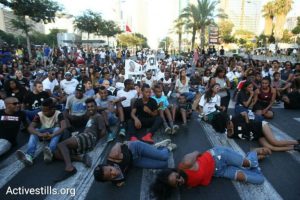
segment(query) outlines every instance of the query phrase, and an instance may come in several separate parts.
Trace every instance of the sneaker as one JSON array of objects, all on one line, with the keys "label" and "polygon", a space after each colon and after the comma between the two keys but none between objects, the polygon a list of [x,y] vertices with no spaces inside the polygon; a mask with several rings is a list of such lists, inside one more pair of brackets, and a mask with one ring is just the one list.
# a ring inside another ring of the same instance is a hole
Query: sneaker
[{"label": "sneaker", "polygon": [[152,134],[151,133],[147,133],[143,138],[142,136],[142,140],[147,143],[153,144],[154,142],[152,138]]},{"label": "sneaker", "polygon": [[130,141],[138,141],[138,138],[134,136],[133,135],[130,139]]},{"label": "sneaker", "polygon": [[109,133],[107,137],[107,143],[112,142],[115,138],[114,134],[113,133]]},{"label": "sneaker", "polygon": [[294,145],[294,149],[295,151],[299,151],[300,153],[300,144],[296,144],[298,145]]},{"label": "sneaker", "polygon": [[166,127],[165,130],[166,135],[167,134],[171,134],[172,130],[170,127]]},{"label": "sneaker", "polygon": [[18,160],[19,160],[24,163],[25,166],[29,166],[33,165],[33,160],[32,156],[28,155],[30,154],[25,154],[23,151],[19,150],[17,150],[16,155]]},{"label": "sneaker", "polygon": [[92,159],[88,154],[84,154],[82,158],[82,162],[84,163],[87,168],[90,168],[92,164]]},{"label": "sneaker", "polygon": [[258,167],[259,163],[258,165],[258,161],[257,152],[253,151],[252,151],[248,153],[246,157],[250,162],[250,168],[254,168]]},{"label": "sneaker", "polygon": [[167,146],[167,147],[170,152],[175,150],[177,147],[177,145],[173,143],[169,143]]},{"label": "sneaker", "polygon": [[45,162],[48,163],[52,161],[53,155],[50,148],[49,147],[45,147],[43,151],[44,159]]},{"label": "sneaker", "polygon": [[126,136],[126,132],[124,128],[121,128],[119,132],[119,135],[125,137]]},{"label": "sneaker", "polygon": [[178,125],[174,125],[172,128],[172,134],[174,134],[179,130],[179,126]]},{"label": "sneaker", "polygon": [[155,143],[153,146],[157,148],[160,147],[167,147],[171,142],[171,140],[170,139],[166,139],[160,142]]}]

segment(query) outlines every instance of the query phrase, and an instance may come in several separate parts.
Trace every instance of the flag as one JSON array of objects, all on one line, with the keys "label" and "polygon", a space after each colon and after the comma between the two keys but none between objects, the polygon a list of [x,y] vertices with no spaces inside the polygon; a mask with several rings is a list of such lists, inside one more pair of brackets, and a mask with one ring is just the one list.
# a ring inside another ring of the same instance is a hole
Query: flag
[{"label": "flag", "polygon": [[127,24],[125,28],[126,32],[132,32],[129,26]]}]

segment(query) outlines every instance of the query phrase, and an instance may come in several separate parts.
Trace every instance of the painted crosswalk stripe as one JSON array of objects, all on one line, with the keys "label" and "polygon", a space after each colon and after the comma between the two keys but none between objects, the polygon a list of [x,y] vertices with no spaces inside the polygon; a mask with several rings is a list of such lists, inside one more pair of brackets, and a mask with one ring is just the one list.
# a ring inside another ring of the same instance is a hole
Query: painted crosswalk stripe
[{"label": "painted crosswalk stripe", "polygon": [[[294,138],[290,137],[288,134],[283,131],[282,131],[273,125],[269,123],[269,125],[276,139],[281,140],[294,140]],[[297,151],[291,150],[292,151],[287,151],[287,153],[289,153],[292,157],[293,159],[299,163],[300,163],[300,155]]]},{"label": "painted crosswalk stripe", "polygon": [[89,154],[91,157],[93,161],[91,168],[87,169],[84,165],[83,163],[75,162],[72,163],[77,170],[77,173],[73,176],[65,180],[54,185],[53,188],[57,189],[59,192],[59,190],[63,190],[65,188],[74,188],[77,194],[73,197],[66,195],[48,195],[45,200],[66,200],[70,199],[75,200],[80,200],[85,199],[90,188],[94,180],[93,173],[94,168],[101,162],[102,162],[105,156],[102,154],[106,148],[107,144],[106,142],[99,142],[96,146],[93,151],[89,152]]},{"label": "painted crosswalk stripe", "polygon": [[300,122],[300,118],[293,118],[297,121]]},{"label": "painted crosswalk stripe", "polygon": [[[23,169],[25,167],[23,163],[22,162],[17,160],[16,154],[15,153],[11,155],[8,158],[1,162],[0,169],[0,188],[1,188]],[[40,143],[37,146],[37,147],[34,158],[38,156],[42,151],[43,145],[44,144]],[[19,149],[26,153],[27,148],[27,144],[26,144]]]},{"label": "painted crosswalk stripe", "polygon": [[[232,182],[239,194],[242,200],[264,199],[267,200],[281,200],[283,199],[279,194],[272,186],[270,182],[266,179],[262,185],[245,184],[236,181],[232,181]],[[228,139],[225,134],[219,134],[214,131],[210,125],[206,123],[201,121],[200,124],[203,128],[206,135],[210,142],[213,146],[225,146],[230,147],[236,151],[243,155],[245,155],[245,153],[236,143],[233,139]]]}]

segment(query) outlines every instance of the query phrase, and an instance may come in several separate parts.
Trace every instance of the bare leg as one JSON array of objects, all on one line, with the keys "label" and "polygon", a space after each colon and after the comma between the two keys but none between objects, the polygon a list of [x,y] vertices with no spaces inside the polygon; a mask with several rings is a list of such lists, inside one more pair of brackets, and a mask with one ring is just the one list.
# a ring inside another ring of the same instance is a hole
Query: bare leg
[{"label": "bare leg", "polygon": [[281,147],[285,147],[291,145],[295,145],[299,143],[295,140],[284,140],[280,141],[275,138],[268,124],[264,124],[262,128],[263,128],[263,134],[266,139],[271,145]]},{"label": "bare leg", "polygon": [[72,165],[70,152],[69,149],[76,149],[78,146],[78,144],[75,138],[73,137],[72,137],[58,144],[57,146],[62,156],[66,166],[65,165],[65,170],[68,171],[72,171],[74,168],[74,166]]},{"label": "bare leg", "polygon": [[267,111],[263,116],[268,119],[272,119],[274,115],[275,114],[271,111]]},{"label": "bare leg", "polygon": [[274,146],[269,143],[266,139],[267,138],[262,137],[264,138],[260,138],[259,141],[259,143],[264,147],[266,147],[272,150],[273,151],[286,151],[293,150],[293,146],[292,145],[279,147],[278,146]]},{"label": "bare leg", "polygon": [[172,109],[172,116],[174,122],[175,120],[176,115],[176,111],[177,107],[174,105]]},{"label": "bare leg", "polygon": [[186,110],[181,108],[180,110],[183,122],[183,124],[187,124],[187,117]]}]

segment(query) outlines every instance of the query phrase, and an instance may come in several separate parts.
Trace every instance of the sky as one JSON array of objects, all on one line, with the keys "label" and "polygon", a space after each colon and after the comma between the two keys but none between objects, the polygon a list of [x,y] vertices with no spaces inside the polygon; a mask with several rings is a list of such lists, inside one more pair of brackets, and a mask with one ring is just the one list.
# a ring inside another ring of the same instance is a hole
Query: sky
[{"label": "sky", "polygon": [[[157,41],[167,36],[172,25],[172,21],[174,21],[171,16],[168,12],[169,6],[172,2],[176,2],[179,0],[147,0],[149,5],[148,16],[148,22],[147,29],[149,30],[147,37],[149,42],[152,47],[157,45]],[[101,13],[103,18],[108,20],[111,19],[114,12],[113,10],[113,6],[112,4],[116,1],[110,0],[57,0],[60,4],[64,6],[66,12],[76,16],[82,14],[85,10],[89,9]],[[295,16],[299,15],[300,5],[300,0],[294,0],[294,2],[292,10],[288,16]],[[263,6],[267,2],[271,0],[263,0]],[[133,0],[126,0],[127,2]],[[120,1],[126,1],[122,0]]]}]

